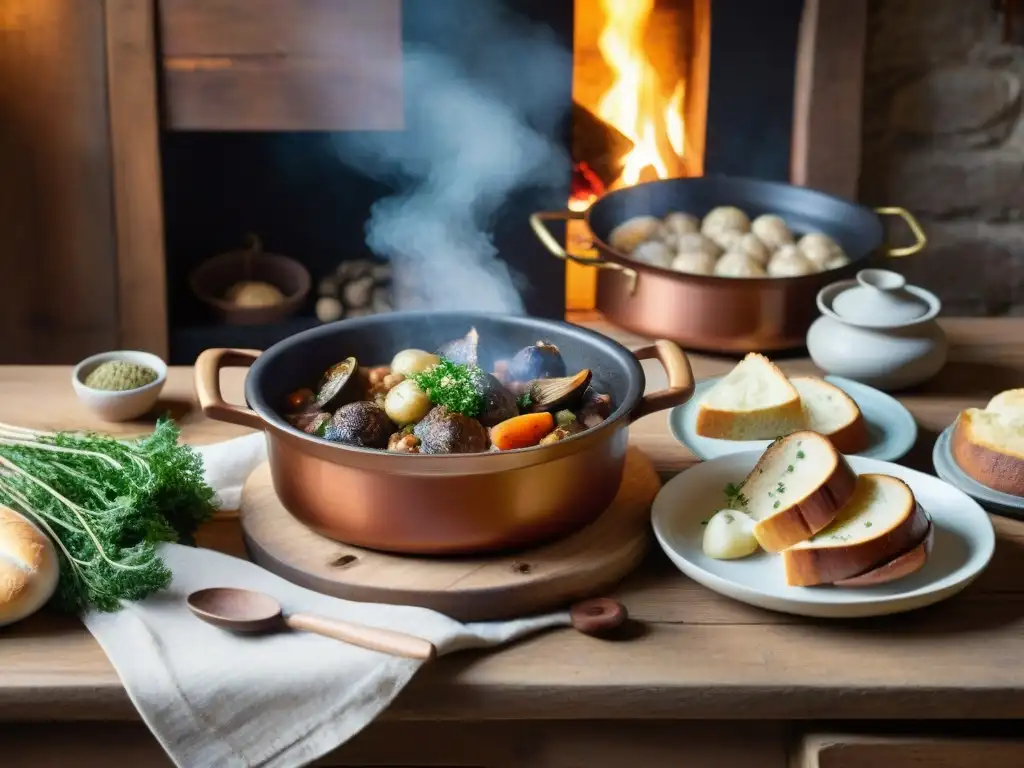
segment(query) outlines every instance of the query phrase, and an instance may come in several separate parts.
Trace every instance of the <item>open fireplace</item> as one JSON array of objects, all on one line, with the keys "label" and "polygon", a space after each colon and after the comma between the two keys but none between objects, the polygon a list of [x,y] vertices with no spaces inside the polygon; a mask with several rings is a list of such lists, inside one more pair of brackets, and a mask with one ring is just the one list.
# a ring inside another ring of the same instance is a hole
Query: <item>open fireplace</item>
[{"label": "open fireplace", "polygon": [[[788,181],[855,198],[860,158],[860,111],[867,1],[827,3],[822,0],[326,0],[111,0],[85,8],[68,0],[17,0],[0,15],[9,23],[58,18],[66,36],[90,40],[60,50],[61,34],[48,38],[46,56],[64,58],[48,72],[55,92],[75,95],[61,123],[50,117],[45,140],[69,145],[91,130],[110,166],[94,170],[76,199],[48,203],[67,226],[45,233],[47,256],[69,264],[42,306],[7,308],[22,337],[5,340],[4,358],[68,362],[111,346],[147,349],[186,364],[207,346],[265,347],[295,332],[335,318],[408,307],[493,308],[551,317],[594,306],[594,270],[554,260],[531,233],[527,218],[532,211],[585,207],[600,192],[654,178],[722,173]],[[309,274],[312,290],[288,318],[251,325],[228,325],[199,298],[192,276],[207,259],[258,241],[264,250],[298,260]],[[570,252],[586,255],[588,234],[572,221],[566,236]],[[0,51],[0,68],[26,79],[33,67]],[[47,347],[56,327],[73,326],[70,339]]]}]

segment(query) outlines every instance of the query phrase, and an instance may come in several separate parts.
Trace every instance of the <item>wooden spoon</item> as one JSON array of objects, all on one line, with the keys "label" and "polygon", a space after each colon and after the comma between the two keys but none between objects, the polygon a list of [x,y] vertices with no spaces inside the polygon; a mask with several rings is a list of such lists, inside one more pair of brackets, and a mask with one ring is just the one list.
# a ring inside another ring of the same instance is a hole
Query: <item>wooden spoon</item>
[{"label": "wooden spoon", "polygon": [[194,592],[188,596],[187,603],[191,611],[199,618],[215,626],[231,631],[247,633],[277,631],[287,628],[309,632],[339,640],[361,647],[397,656],[429,661],[436,656],[436,648],[428,640],[386,629],[376,628],[308,614],[297,613],[285,616],[279,603],[274,598],[262,593],[238,588],[210,588]]},{"label": "wooden spoon", "polygon": [[[436,655],[436,648],[427,640],[402,633],[301,613],[284,616],[281,605],[273,598],[263,593],[237,588],[208,588],[191,593],[186,600],[190,610],[199,618],[215,626],[231,631],[249,633],[276,631],[287,628],[311,632],[343,641],[357,646],[398,656],[431,661]],[[628,619],[627,611],[621,603],[608,598],[593,598],[571,605],[569,613],[572,627],[584,634],[600,638],[623,625]]]}]

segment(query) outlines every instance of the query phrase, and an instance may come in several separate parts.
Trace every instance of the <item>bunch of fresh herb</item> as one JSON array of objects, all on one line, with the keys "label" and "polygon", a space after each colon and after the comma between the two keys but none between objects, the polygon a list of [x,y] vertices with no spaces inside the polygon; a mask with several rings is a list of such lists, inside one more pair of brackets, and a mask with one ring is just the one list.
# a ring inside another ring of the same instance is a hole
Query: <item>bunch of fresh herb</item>
[{"label": "bunch of fresh herb", "polygon": [[91,433],[49,433],[0,424],[0,501],[32,519],[54,542],[60,561],[60,579],[55,601],[64,611],[117,610],[122,600],[137,600],[169,585],[172,575],[155,551],[158,542],[191,540],[199,524],[213,515],[214,492],[204,481],[202,458],[190,447],[178,444],[179,431],[172,421],[160,420],[152,434],[139,440],[122,440]]},{"label": "bunch of fresh herb", "polygon": [[486,374],[479,366],[460,364],[442,357],[439,363],[412,377],[434,405],[445,406],[451,411],[470,417],[477,417],[484,408],[487,382]]}]

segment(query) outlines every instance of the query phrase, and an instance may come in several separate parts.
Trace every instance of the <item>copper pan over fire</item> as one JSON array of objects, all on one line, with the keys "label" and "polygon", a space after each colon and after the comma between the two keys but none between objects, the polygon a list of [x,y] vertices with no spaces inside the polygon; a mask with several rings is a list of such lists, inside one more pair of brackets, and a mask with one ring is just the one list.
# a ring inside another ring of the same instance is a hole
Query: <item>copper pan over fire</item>
[{"label": "copper pan over fire", "polygon": [[[876,256],[901,257],[920,252],[927,240],[916,218],[900,207],[870,209],[817,191],[786,184],[746,178],[709,176],[652,181],[617,190],[598,199],[586,212],[542,212],[531,215],[532,230],[553,255],[598,269],[596,307],[613,324],[644,336],[671,339],[691,349],[727,353],[786,350],[804,346],[806,333],[817,314],[815,298],[820,288],[835,281],[850,278]],[[716,206],[737,206],[752,218],[769,212],[782,216],[796,235],[814,231],[829,235],[841,245],[851,261],[845,267],[805,276],[781,278],[729,278],[687,274],[639,262],[609,247],[609,235],[616,226],[640,214],[661,217],[679,211],[702,217]],[[584,219],[591,231],[598,256],[590,260],[569,254],[547,228],[545,220]],[[901,217],[916,240],[911,246],[885,247],[881,216]]]}]

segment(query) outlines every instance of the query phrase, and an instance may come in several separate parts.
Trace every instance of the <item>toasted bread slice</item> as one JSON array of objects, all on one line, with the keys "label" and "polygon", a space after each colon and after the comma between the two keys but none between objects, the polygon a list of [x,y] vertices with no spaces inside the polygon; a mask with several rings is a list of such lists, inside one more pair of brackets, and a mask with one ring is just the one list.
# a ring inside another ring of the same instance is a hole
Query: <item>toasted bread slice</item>
[{"label": "toasted bread slice", "polygon": [[827,438],[815,432],[801,430],[776,441],[765,452],[739,489],[742,507],[755,521],[754,534],[762,548],[771,552],[779,552],[812,536],[829,525],[853,493],[857,476]]},{"label": "toasted bread slice", "polygon": [[997,413],[1011,420],[1024,420],[1024,388],[1018,388],[1004,391],[993,397],[985,407],[985,411]]},{"label": "toasted bread slice", "polygon": [[854,492],[832,523],[812,537],[787,548],[782,554],[787,584],[794,586],[810,586],[834,583],[866,573],[913,549],[925,539],[930,526],[929,519],[916,500],[909,486],[898,478],[881,474],[865,474],[858,476]]},{"label": "toasted bread slice", "polygon": [[841,389],[819,378],[813,377],[794,377],[789,380],[799,394],[803,408],[806,428],[827,436],[840,453],[851,454],[865,450],[870,445],[866,423],[855,401]]},{"label": "toasted bread slice", "polygon": [[967,474],[978,482],[997,491],[1018,496],[1024,496],[1024,419],[1015,419],[996,411],[971,408],[962,412],[959,416],[950,441],[951,454],[959,467]]},{"label": "toasted bread slice", "polygon": [[835,586],[850,587],[867,587],[891,582],[905,577],[920,570],[925,564],[931,552],[934,536],[935,524],[929,523],[928,529],[923,541],[908,551],[887,562],[860,575],[835,582]]},{"label": "toasted bread slice", "polygon": [[708,391],[698,408],[696,423],[696,433],[705,437],[735,440],[750,440],[773,439],[803,428],[804,416],[799,394],[783,373],[768,358],[756,353],[750,353]]}]

